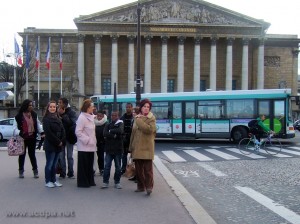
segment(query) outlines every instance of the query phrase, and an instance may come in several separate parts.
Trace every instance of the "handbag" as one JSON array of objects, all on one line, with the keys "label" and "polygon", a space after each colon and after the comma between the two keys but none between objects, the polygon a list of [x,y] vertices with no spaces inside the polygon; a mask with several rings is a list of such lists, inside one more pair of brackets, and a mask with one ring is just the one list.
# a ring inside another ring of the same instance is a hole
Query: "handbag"
[{"label": "handbag", "polygon": [[124,174],[125,177],[129,178],[135,176],[136,172],[135,167],[135,165],[132,159],[129,159],[129,160],[126,166],[126,170]]},{"label": "handbag", "polygon": [[25,152],[24,139],[20,136],[19,135],[15,136],[15,129],[13,132],[13,136],[11,137],[7,143],[8,151],[8,155],[11,156],[16,156],[23,155]]}]

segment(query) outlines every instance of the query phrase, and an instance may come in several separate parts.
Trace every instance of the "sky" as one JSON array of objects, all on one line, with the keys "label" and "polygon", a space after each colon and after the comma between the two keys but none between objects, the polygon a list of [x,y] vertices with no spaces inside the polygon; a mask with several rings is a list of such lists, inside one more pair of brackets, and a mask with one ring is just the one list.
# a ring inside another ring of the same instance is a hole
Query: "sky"
[{"label": "sky", "polygon": [[[4,55],[14,52],[14,36],[16,35],[18,43],[22,44],[22,38],[16,33],[23,32],[26,27],[35,27],[38,29],[44,28],[71,29],[76,29],[73,19],[82,15],[87,15],[137,1],[131,0],[53,0],[49,1],[31,0],[5,1],[0,10],[0,48],[2,52],[0,55],[0,61],[4,60]],[[281,1],[259,0],[208,0],[206,1],[257,19],[261,19],[272,24],[266,33],[270,34],[296,34],[300,39],[300,21],[299,17],[300,7],[300,1],[290,0]]]}]

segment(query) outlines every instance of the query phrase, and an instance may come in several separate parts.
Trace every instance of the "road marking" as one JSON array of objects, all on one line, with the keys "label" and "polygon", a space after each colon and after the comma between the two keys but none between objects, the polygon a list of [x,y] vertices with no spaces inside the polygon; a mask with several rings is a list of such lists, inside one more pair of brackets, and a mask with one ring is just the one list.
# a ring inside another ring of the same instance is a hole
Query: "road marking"
[{"label": "road marking", "polygon": [[162,153],[166,155],[172,162],[186,162],[186,161],[185,159],[181,157],[173,151],[162,151]]},{"label": "road marking", "polygon": [[300,151],[300,147],[289,147],[289,148]]},{"label": "road marking", "polygon": [[200,176],[198,172],[199,171],[193,171],[189,170],[191,171],[178,170],[174,170],[174,173],[180,175],[182,175],[184,177],[200,177]]},{"label": "road marking", "polygon": [[196,223],[199,224],[216,224],[216,223],[212,218],[197,201],[186,189],[175,177],[161,161],[158,156],[154,156],[154,163],[156,167],[168,184],[182,203]]},{"label": "road marking", "polygon": [[[281,153],[279,153],[275,155],[269,154],[262,148],[259,150],[259,153],[264,153],[262,154],[270,155],[281,158],[288,158],[293,156],[286,155]],[[273,150],[278,151],[278,148],[277,147],[273,147]],[[271,149],[272,149],[272,147],[268,147]]]},{"label": "road marking", "polygon": [[225,153],[214,149],[204,149],[207,151],[218,156],[223,158],[227,160],[238,160],[240,159],[236,157]]},{"label": "road marking", "polygon": [[185,150],[183,151],[195,158],[199,160],[200,161],[211,161],[214,160],[206,156],[201,153],[198,152],[194,150]]},{"label": "road marking", "polygon": [[287,153],[295,155],[300,155],[300,152],[296,151],[289,150],[285,149],[283,149],[280,151]]},{"label": "road marking", "polygon": [[218,170],[213,167],[209,165],[205,164],[199,162],[199,163],[196,164],[198,165],[211,173],[218,177],[222,177],[227,176],[227,175]]},{"label": "road marking", "polygon": [[247,187],[235,186],[236,190],[237,189],[248,196],[269,209],[280,216],[293,224],[300,224],[300,215],[299,215],[294,212],[275,202],[271,199],[256,191],[252,189]]},{"label": "road marking", "polygon": [[266,159],[266,157],[260,155],[254,154],[253,153],[248,155],[246,155],[240,152],[240,150],[236,148],[226,148],[226,150],[228,150],[232,152],[237,153],[244,156],[254,159]]}]

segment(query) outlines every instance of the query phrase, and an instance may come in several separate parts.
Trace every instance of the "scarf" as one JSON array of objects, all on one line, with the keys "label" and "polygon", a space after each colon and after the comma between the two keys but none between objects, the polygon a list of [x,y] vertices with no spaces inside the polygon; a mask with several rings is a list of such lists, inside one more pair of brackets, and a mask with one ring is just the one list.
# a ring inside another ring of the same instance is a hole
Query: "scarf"
[{"label": "scarf", "polygon": [[34,127],[34,123],[32,118],[31,113],[23,113],[23,117],[24,117],[27,124],[27,130],[28,136],[31,136],[34,132],[35,131]]}]

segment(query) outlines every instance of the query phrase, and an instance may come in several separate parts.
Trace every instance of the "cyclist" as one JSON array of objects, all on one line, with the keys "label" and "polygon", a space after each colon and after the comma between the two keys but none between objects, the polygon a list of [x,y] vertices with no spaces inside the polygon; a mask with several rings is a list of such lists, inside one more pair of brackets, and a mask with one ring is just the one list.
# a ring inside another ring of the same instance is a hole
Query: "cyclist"
[{"label": "cyclist", "polygon": [[256,120],[257,121],[256,124],[257,126],[254,128],[253,128],[255,131],[253,133],[258,141],[260,142],[260,140],[264,135],[265,132],[270,133],[274,133],[270,128],[266,126],[263,122],[266,118],[264,114],[260,115]]}]

